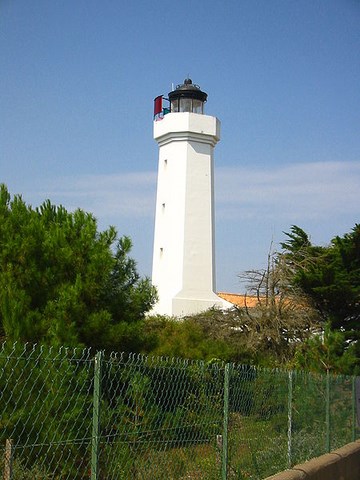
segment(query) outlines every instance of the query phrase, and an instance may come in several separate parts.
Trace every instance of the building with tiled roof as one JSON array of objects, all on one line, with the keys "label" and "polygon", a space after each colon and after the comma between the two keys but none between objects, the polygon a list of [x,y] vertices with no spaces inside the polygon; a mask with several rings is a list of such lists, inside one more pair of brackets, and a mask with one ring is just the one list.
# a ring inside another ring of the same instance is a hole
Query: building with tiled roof
[{"label": "building with tiled roof", "polygon": [[234,305],[235,306],[243,308],[251,308],[255,307],[260,304],[258,297],[241,294],[230,293],[222,292],[218,292],[217,295],[228,302]]}]

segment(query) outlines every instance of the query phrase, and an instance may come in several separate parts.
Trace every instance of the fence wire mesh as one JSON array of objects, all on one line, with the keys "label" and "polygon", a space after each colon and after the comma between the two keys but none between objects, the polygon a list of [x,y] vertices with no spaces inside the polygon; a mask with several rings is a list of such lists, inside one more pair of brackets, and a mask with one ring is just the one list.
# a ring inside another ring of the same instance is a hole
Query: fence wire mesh
[{"label": "fence wire mesh", "polygon": [[298,463],[353,441],[359,435],[355,423],[355,401],[354,378],[346,377],[261,369],[247,366],[189,361],[133,355],[93,353],[89,350],[58,349],[3,344],[0,351],[0,426],[1,444],[0,473],[4,480],[116,480],[255,479],[259,480]]}]

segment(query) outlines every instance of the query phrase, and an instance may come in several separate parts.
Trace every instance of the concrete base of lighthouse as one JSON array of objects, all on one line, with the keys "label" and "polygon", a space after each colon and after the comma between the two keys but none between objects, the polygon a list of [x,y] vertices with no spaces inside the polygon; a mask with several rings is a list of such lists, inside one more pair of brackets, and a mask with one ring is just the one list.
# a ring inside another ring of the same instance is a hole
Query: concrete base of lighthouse
[{"label": "concrete base of lighthouse", "polygon": [[216,308],[220,310],[227,310],[233,308],[233,304],[219,297],[214,293],[212,294],[208,292],[197,292],[180,292],[171,299],[167,299],[167,301],[162,301],[157,303],[149,314],[154,315],[174,316],[179,318],[204,312],[212,308]]},{"label": "concrete base of lighthouse", "polygon": [[214,294],[209,299],[209,295],[205,296],[200,292],[192,292],[193,297],[188,294],[187,296],[185,292],[181,292],[172,299],[172,313],[174,316],[181,317],[188,315],[191,315],[205,311],[211,308],[217,308],[222,310],[231,308],[233,305]]}]

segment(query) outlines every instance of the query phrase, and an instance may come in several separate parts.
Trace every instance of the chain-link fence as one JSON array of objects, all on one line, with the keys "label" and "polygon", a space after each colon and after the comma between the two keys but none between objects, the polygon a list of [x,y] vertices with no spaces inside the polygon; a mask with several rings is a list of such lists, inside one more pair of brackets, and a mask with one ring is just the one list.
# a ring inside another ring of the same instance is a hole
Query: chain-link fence
[{"label": "chain-link fence", "polygon": [[57,349],[3,344],[0,350],[0,473],[4,480],[61,480],[66,479],[117,480],[260,479],[352,441],[357,437],[355,418],[355,378],[273,370],[229,364],[210,363],[120,354],[105,355],[101,352],[94,355],[88,350]]}]

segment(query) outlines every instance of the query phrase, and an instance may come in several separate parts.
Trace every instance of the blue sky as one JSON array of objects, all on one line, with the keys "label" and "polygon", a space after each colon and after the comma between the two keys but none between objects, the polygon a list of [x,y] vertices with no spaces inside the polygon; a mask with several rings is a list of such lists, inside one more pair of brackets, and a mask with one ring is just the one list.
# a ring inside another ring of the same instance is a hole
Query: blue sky
[{"label": "blue sky", "polygon": [[277,247],[293,223],[309,232],[314,243],[327,244],[333,236],[347,232],[360,220],[360,0],[185,0],[180,2],[107,0],[66,0],[58,1],[0,0],[0,181],[7,185],[12,194],[21,193],[25,201],[37,207],[46,198],[71,210],[79,207],[96,215],[101,230],[115,224],[119,233],[130,235],[134,244],[133,255],[142,274],[151,275],[151,271],[158,149],[152,135],[153,97],[168,92],[188,75],[208,93],[206,113],[217,116],[222,122],[222,138],[215,151],[217,290],[236,292],[242,290],[237,275],[245,270],[264,267],[271,242]]}]

